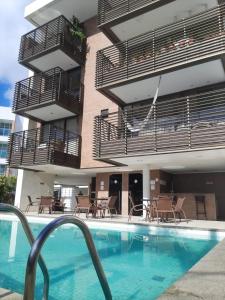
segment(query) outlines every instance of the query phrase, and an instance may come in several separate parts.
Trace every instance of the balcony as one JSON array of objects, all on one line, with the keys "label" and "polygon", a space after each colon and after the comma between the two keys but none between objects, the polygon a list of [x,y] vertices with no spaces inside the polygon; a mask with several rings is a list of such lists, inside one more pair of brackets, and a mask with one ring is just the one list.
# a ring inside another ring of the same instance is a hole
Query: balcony
[{"label": "balcony", "polygon": [[68,70],[76,67],[83,64],[85,55],[84,44],[80,40],[73,37],[70,32],[70,29],[72,25],[64,16],[60,16],[22,36],[21,41],[19,55],[19,62],[30,69],[36,71],[45,71],[58,66],[64,70]]},{"label": "balcony", "polygon": [[97,0],[51,0],[44,1],[42,0],[33,1],[25,7],[25,17],[28,21],[36,26],[39,26],[61,15],[65,16],[69,20],[71,19],[75,11],[77,16],[82,23],[97,15]]},{"label": "balcony", "polygon": [[[163,6],[165,6],[168,14],[168,8],[166,4],[176,1],[174,0],[138,0],[140,1],[132,0],[98,0],[98,26],[113,42],[117,42],[124,39],[125,37],[128,38],[132,35],[134,36],[147,31],[150,25],[148,21],[152,18],[151,11]],[[139,20],[139,26],[135,26],[137,17],[142,20]],[[162,20],[168,17],[166,16],[162,16]],[[176,7],[180,5],[177,3]]]},{"label": "balcony", "polygon": [[98,51],[97,55],[96,78],[96,88],[101,92],[117,102],[127,104],[153,97],[157,81],[157,76],[164,74],[160,91],[160,95],[164,95],[176,92],[223,81],[225,77],[223,60],[225,53],[225,5],[222,5],[178,22],[162,27],[126,41],[114,45]]},{"label": "balcony", "polygon": [[[94,157],[105,161],[126,164],[131,164],[135,162],[135,158],[146,156],[149,161],[153,162],[158,157],[163,161],[162,155],[176,153],[178,161],[178,153],[183,153],[192,152],[195,160],[199,156],[195,155],[197,150],[206,151],[210,151],[221,148],[224,154],[225,142],[225,89],[224,84],[193,94],[190,92],[185,95],[177,98],[173,96],[161,97],[152,108],[151,103],[142,103],[128,106],[118,112],[112,113],[105,117],[97,116],[95,119],[95,140]],[[191,164],[191,162],[184,155],[185,163]],[[167,161],[167,163],[171,161],[171,156]]]},{"label": "balcony", "polygon": [[36,121],[45,121],[45,122],[74,116],[80,114],[81,108],[82,85],[80,89],[80,68],[74,70],[65,72],[61,68],[57,67],[48,71],[39,73],[20,82],[16,83],[13,106],[13,112]]},{"label": "balcony", "polygon": [[14,133],[11,134],[9,142],[9,152],[8,163],[11,168],[28,169],[40,171],[44,171],[49,165],[53,165],[74,168],[79,168],[80,162],[80,136],[71,132],[49,125],[44,125],[43,127]]}]

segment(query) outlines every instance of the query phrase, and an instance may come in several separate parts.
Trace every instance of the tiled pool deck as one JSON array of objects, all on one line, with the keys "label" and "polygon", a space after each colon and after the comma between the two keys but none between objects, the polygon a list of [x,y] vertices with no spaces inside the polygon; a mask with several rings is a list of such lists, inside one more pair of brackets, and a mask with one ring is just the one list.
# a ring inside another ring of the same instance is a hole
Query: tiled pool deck
[{"label": "tiled pool deck", "polygon": [[[161,300],[194,300],[198,299],[211,300],[225,300],[225,239],[224,239],[194,266],[179,280],[162,295],[158,298]],[[208,232],[220,232],[225,235],[225,222],[201,220],[191,220],[187,222],[183,221],[176,224],[172,223],[158,223],[155,221],[150,223],[145,221],[140,217],[132,217],[131,221],[128,224],[128,218],[124,216],[112,217],[114,218],[107,217],[103,219],[99,218],[88,218],[88,222],[93,224],[101,222],[101,224],[112,223],[118,226],[123,224],[123,226],[136,225],[171,228],[195,230],[202,230]],[[37,213],[30,213],[26,215],[33,221],[41,220],[47,223],[56,217],[62,216],[59,214],[51,214],[53,215],[45,214],[37,215]],[[22,299],[17,296],[15,298],[9,294],[9,297],[1,298],[7,300],[13,300]],[[85,216],[81,214],[82,219],[87,220]],[[4,215],[0,214],[0,219]]]}]

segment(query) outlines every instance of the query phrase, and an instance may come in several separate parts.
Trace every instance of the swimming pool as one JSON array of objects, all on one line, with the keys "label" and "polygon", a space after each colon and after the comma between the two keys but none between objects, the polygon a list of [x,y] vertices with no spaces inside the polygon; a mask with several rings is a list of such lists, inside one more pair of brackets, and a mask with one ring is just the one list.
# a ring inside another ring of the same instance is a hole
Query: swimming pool
[{"label": "swimming pool", "polygon": [[[95,244],[102,262],[113,296],[114,300],[148,300],[155,299],[174,282],[187,272],[197,261],[216,245],[221,237],[207,232],[200,232],[184,230],[163,229],[154,227],[132,226],[125,226],[113,224],[103,224],[89,223]],[[104,299],[103,294],[81,233],[75,226],[65,226],[56,230],[51,236],[44,247],[42,253],[50,273],[50,300],[71,300],[75,299],[84,300],[97,300]],[[16,221],[0,220],[0,287],[15,291],[22,294],[27,256],[30,248],[20,224]],[[36,299],[41,299],[43,279],[40,270],[37,277]],[[45,224],[31,223],[31,229],[36,237]]]}]

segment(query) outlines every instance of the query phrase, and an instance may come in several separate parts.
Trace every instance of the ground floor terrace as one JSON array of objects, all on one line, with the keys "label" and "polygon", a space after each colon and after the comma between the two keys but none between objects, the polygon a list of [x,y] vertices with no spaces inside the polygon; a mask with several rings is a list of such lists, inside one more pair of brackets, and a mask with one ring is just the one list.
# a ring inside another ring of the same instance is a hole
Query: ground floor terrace
[{"label": "ground floor terrace", "polygon": [[[63,173],[58,173],[58,170],[54,170],[55,174],[48,172],[39,172],[24,170],[19,170],[15,204],[24,211],[29,203],[28,195],[32,201],[39,202],[42,196],[51,196],[55,199],[64,203],[66,213],[74,212],[80,195],[87,196],[91,199],[104,199],[111,196],[116,197],[115,206],[118,215],[127,218],[133,206],[145,204],[148,199],[156,198],[159,196],[164,196],[176,202],[178,198],[185,198],[182,208],[185,212],[188,220],[200,220],[221,221],[225,221],[225,190],[224,186],[225,178],[225,173],[221,170],[216,172],[211,170],[198,172],[192,172],[185,170],[168,170],[152,169],[147,165],[140,165],[137,167],[118,167],[87,170],[79,170],[74,174],[68,174],[68,168],[65,168]],[[29,207],[29,212],[38,212],[38,205],[33,205]],[[144,213],[140,211],[138,212],[132,212],[134,216],[141,217]]]}]

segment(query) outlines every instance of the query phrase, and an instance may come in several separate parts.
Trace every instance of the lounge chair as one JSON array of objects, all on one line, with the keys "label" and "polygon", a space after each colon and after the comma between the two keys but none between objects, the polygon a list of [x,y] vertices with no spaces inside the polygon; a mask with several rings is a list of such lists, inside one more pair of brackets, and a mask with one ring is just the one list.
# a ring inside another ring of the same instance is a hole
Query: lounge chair
[{"label": "lounge chair", "polygon": [[174,205],[172,199],[168,197],[164,196],[160,196],[157,202],[157,204],[155,208],[155,211],[157,216],[158,224],[161,218],[161,220],[163,220],[168,219],[168,215],[171,214],[172,214],[175,224],[176,222],[176,215],[179,214],[179,217],[181,221],[181,215],[182,213],[184,217],[186,221],[187,220],[186,217],[184,210],[182,208],[185,198],[178,197],[176,205]]},{"label": "lounge chair", "polygon": [[29,212],[31,206],[39,206],[40,202],[41,201],[32,201],[31,196],[29,195],[27,195],[28,201],[29,202],[25,210],[25,213]]},{"label": "lounge chair", "polygon": [[38,212],[40,213],[44,213],[45,209],[47,208],[49,212],[50,215],[52,213],[53,197],[49,196],[41,196],[40,205],[39,203],[39,208]]},{"label": "lounge chair", "polygon": [[78,202],[76,207],[75,208],[74,213],[75,217],[77,213],[79,216],[81,212],[86,212],[86,217],[88,218],[90,211],[93,206],[90,202],[89,196],[77,196],[77,200]]},{"label": "lounge chair", "polygon": [[132,195],[129,193],[128,197],[130,201],[131,207],[128,219],[129,222],[131,220],[131,216],[132,217],[134,212],[139,212],[143,211],[142,212],[146,211],[146,220],[151,218],[150,217],[149,212],[150,212],[148,207],[144,204],[137,204],[136,206],[133,200]]}]

